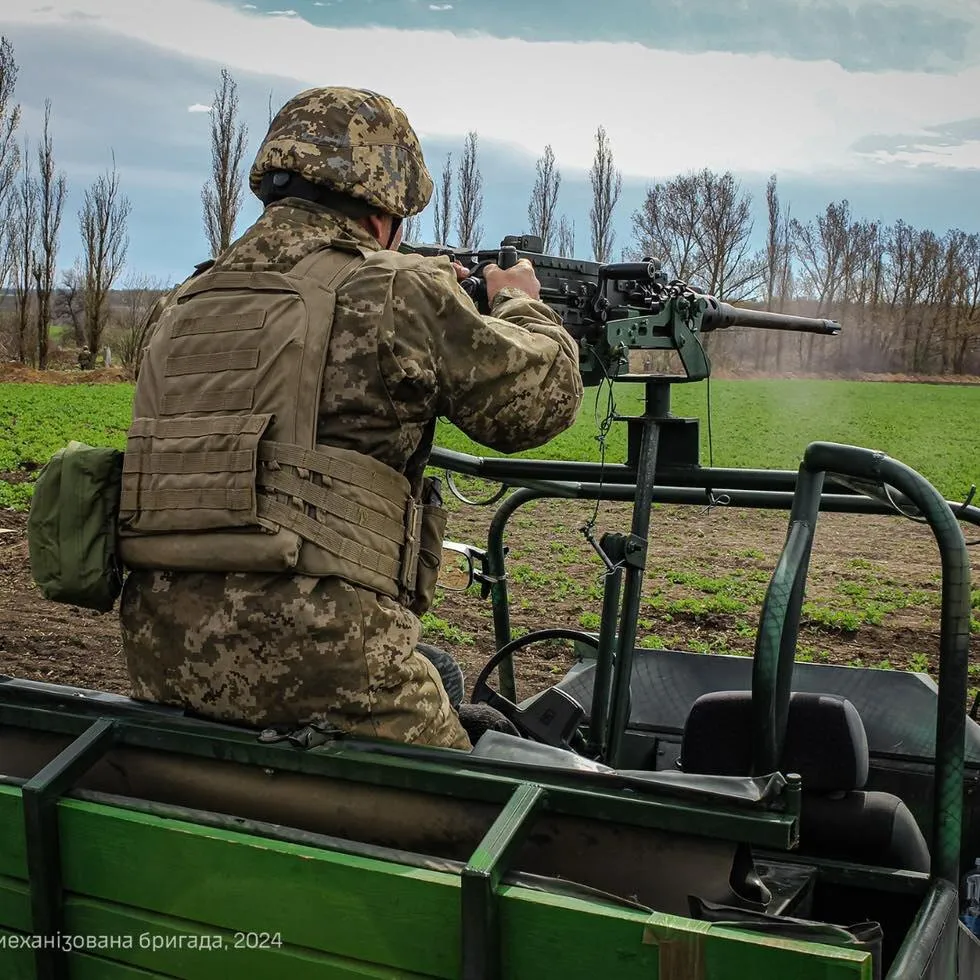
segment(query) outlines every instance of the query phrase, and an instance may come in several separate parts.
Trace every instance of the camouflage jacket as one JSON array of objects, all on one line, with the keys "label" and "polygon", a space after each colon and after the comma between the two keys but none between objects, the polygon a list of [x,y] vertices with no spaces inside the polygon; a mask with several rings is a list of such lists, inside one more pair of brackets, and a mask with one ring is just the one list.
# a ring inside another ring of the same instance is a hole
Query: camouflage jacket
[{"label": "camouflage jacket", "polygon": [[[335,320],[321,395],[318,441],[371,455],[403,473],[419,443],[423,428],[433,417],[446,417],[474,441],[506,454],[536,447],[549,441],[573,423],[583,398],[577,348],[553,310],[516,289],[503,289],[496,295],[491,317],[482,316],[459,285],[448,259],[403,254],[398,271],[390,277],[377,268],[356,274],[338,292]],[[213,267],[239,271],[267,269],[286,272],[310,252],[339,236],[352,238],[372,252],[381,245],[356,223],[305,200],[289,199],[270,205],[246,233],[218,258]],[[155,306],[151,315],[155,320],[177,288]]]},{"label": "camouflage jacket", "polygon": [[[371,455],[417,481],[426,462],[418,450],[428,423],[443,415],[475,441],[505,453],[541,446],[573,423],[583,396],[577,348],[552,310],[518,290],[502,290],[495,298],[492,317],[483,317],[459,285],[448,259],[400,255],[392,270],[364,266],[338,289],[334,324],[319,401],[318,442]],[[363,666],[342,663],[351,635],[360,636],[365,648],[388,651],[383,660],[399,675],[420,636],[418,620],[395,602],[360,589],[339,581],[297,582],[297,576],[221,575],[131,572],[121,603],[124,643],[137,696],[181,704],[217,717],[265,723],[282,712],[281,691],[291,691],[291,716],[310,717],[340,690],[349,691],[354,708],[363,710],[363,686],[394,690],[394,679],[365,679]],[[374,251],[382,246],[354,222],[300,199],[288,199],[274,204],[216,262],[217,269],[289,271],[301,258],[338,236],[351,237]],[[268,651],[254,652],[273,635],[283,656],[264,695],[254,681],[270,674]],[[409,741],[426,739],[423,730],[395,735]],[[197,662],[187,661],[187,650],[195,651]],[[317,676],[310,674],[312,660],[319,664]]]},{"label": "camouflage jacket", "polygon": [[[446,417],[475,441],[506,454],[542,445],[573,423],[583,397],[576,344],[562,327],[557,313],[518,290],[504,290],[495,299],[492,317],[482,317],[458,283],[448,259],[403,255],[394,275],[379,269],[361,270],[339,289],[320,407],[318,441],[368,454],[403,472],[418,445],[424,425],[435,416]],[[351,237],[373,251],[382,247],[356,223],[306,201],[289,199],[269,206],[256,223],[216,262],[216,268],[247,271],[265,268],[283,272],[334,236]]]}]

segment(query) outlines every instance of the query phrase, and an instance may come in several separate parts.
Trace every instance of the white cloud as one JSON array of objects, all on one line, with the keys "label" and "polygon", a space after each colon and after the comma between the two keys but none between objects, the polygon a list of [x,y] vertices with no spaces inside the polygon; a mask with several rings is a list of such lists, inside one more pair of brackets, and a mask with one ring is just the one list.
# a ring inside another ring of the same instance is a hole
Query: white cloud
[{"label": "white cloud", "polygon": [[[703,166],[740,171],[819,174],[832,170],[876,170],[882,156],[856,153],[851,145],[870,134],[903,134],[908,146],[929,135],[929,127],[976,115],[976,92],[980,90],[980,67],[954,74],[853,73],[827,62],[799,62],[770,55],[690,54],[653,50],[635,43],[542,43],[433,30],[410,34],[390,28],[320,28],[280,10],[281,16],[258,16],[209,0],[127,0],[55,0],[48,8],[30,10],[25,3],[2,15],[5,21],[63,25],[79,12],[99,18],[98,28],[238,72],[292,78],[298,89],[317,84],[354,84],[390,94],[405,110],[422,137],[460,139],[469,129],[538,154],[550,141],[563,168],[587,168],[592,159],[596,126],[606,126],[618,166],[628,175],[661,176]],[[429,75],[403,72],[406,50],[415,64],[438,65],[442,77],[497,78],[505,65],[522,65],[522,83],[501,95],[455,97],[432,85]],[[976,165],[977,149],[968,146],[892,153],[892,162],[962,168]]]},{"label": "white cloud", "polygon": [[445,11],[453,9],[453,4],[449,3],[431,3],[428,5],[428,9],[434,11]]},{"label": "white cloud", "polygon": [[212,107],[208,105],[196,103],[187,107],[187,111],[190,113],[210,113]]},{"label": "white cloud", "polygon": [[913,167],[950,167],[960,169],[973,169],[980,170],[980,140],[973,140],[949,146],[940,146],[925,144],[915,144],[910,147],[896,150],[886,150],[882,149],[866,154],[867,158],[879,164],[891,164],[898,163]]},{"label": "white cloud", "polygon": [[268,16],[298,17],[297,11],[290,9],[284,10],[272,10],[268,11]]}]

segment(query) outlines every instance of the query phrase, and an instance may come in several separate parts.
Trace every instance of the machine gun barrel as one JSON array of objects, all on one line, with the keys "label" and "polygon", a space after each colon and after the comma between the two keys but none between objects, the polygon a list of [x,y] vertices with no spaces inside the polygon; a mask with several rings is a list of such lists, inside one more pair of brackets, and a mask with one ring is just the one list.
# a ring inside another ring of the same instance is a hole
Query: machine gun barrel
[{"label": "machine gun barrel", "polygon": [[743,326],[831,335],[837,336],[841,330],[840,323],[832,320],[737,308],[709,296],[703,296],[708,302],[701,324],[701,332],[734,326]]}]

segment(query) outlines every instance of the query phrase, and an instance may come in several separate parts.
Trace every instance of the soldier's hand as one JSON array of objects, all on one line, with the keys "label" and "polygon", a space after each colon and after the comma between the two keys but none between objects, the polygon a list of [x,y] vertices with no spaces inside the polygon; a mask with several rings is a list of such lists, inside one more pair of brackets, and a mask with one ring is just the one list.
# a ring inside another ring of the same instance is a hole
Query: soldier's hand
[{"label": "soldier's hand", "polygon": [[486,279],[488,300],[492,304],[495,294],[504,287],[515,287],[521,289],[533,299],[540,299],[540,284],[530,260],[521,258],[516,265],[506,270],[501,269],[495,264],[490,264],[485,267],[484,274]]},{"label": "soldier's hand", "polygon": [[452,261],[452,266],[459,282],[461,282],[469,276],[469,270],[458,261]]}]

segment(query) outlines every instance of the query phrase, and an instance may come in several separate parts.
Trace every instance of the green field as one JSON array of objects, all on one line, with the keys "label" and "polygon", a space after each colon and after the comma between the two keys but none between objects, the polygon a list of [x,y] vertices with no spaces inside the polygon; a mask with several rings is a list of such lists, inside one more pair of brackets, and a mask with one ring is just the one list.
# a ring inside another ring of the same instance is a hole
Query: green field
[{"label": "green field", "polygon": [[[807,444],[818,439],[878,448],[920,471],[950,499],[962,499],[980,474],[977,428],[980,417],[980,387],[904,383],[774,380],[728,381],[711,382],[713,462],[719,466],[747,466],[795,469]],[[53,385],[0,383],[0,506],[25,507],[32,491],[30,482],[6,482],[2,476],[41,463],[73,438],[90,444],[123,447],[130,416],[132,385]],[[595,389],[589,389],[578,422],[567,432],[540,449],[519,455],[587,460],[598,458]],[[706,384],[675,386],[672,406],[676,415],[701,417],[702,462],[707,465]],[[439,446],[484,455],[499,455],[477,446],[451,425],[441,424],[437,437]],[[640,408],[640,390],[625,385],[615,390],[617,411],[626,415]],[[622,460],[625,450],[625,425],[614,425],[609,438],[608,462]],[[598,411],[604,416],[607,400],[603,390]]]}]

